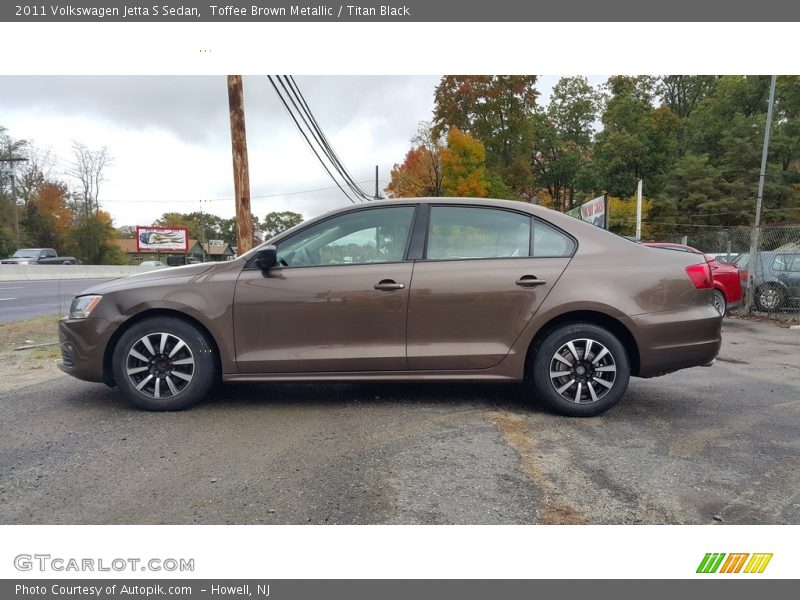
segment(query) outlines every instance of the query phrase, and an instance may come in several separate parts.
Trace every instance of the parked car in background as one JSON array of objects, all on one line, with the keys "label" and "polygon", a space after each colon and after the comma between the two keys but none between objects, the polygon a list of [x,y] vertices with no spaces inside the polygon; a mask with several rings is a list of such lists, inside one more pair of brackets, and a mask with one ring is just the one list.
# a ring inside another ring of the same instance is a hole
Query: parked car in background
[{"label": "parked car in background", "polygon": [[663,242],[644,242],[646,246],[662,248],[684,252],[695,253],[705,257],[710,267],[714,284],[714,288],[712,301],[720,314],[725,315],[728,311],[741,305],[743,298],[743,290],[738,266],[717,260],[713,254],[705,254],[694,248],[687,245]]},{"label": "parked car in background", "polygon": [[706,253],[705,252],[706,256],[714,258],[717,261],[721,263],[732,263],[734,259],[738,256],[738,253]]},{"label": "parked car in background", "polygon": [[157,260],[148,260],[142,261],[139,265],[140,267],[153,268],[160,268],[168,266],[161,261]]},{"label": "parked car in background", "polygon": [[10,258],[1,260],[0,264],[11,264],[30,265],[34,264],[45,265],[73,265],[77,264],[77,259],[69,256],[58,256],[57,252],[51,248],[24,248],[17,250]]},{"label": "parked car in background", "polygon": [[[778,310],[791,305],[800,303],[800,252],[792,251],[768,251],[759,253],[761,260],[761,269],[755,276],[755,288],[753,297],[757,308],[762,311],[769,312]],[[739,268],[741,282],[746,294],[752,266],[749,253],[742,253],[734,260],[734,264]]]},{"label": "parked car in background", "polygon": [[232,261],[188,265],[138,274],[93,286],[74,297],[68,316],[59,322],[62,371],[81,379],[116,385],[127,399],[148,410],[180,410],[201,401],[218,379],[228,382],[281,381],[532,381],[531,396],[563,415],[592,416],[608,410],[622,398],[631,376],[652,377],[713,362],[721,345],[721,317],[711,303],[713,283],[708,262],[700,255],[646,248],[562,213],[520,202],[482,199],[424,198],[372,202],[338,209],[287,231]]}]

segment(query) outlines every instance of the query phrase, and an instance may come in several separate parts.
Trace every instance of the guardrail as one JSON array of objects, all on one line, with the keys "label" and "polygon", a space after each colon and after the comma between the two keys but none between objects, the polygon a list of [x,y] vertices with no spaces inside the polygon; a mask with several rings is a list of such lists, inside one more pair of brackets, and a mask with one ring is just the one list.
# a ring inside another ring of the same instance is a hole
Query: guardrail
[{"label": "guardrail", "polygon": [[50,280],[67,279],[106,279],[122,277],[155,269],[150,267],[103,265],[0,265],[0,281]]}]

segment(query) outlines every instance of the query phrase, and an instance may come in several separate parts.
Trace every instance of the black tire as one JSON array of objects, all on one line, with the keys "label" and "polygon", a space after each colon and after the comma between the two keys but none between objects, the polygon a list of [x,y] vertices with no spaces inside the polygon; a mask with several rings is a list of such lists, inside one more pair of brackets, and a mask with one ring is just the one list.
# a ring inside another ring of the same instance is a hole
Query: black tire
[{"label": "black tire", "polygon": [[[576,417],[589,417],[604,413],[616,404],[622,397],[627,388],[630,376],[630,362],[625,348],[615,335],[606,329],[590,323],[577,322],[563,325],[550,331],[535,350],[530,373],[536,398],[558,414]],[[551,377],[551,373],[557,373],[563,370],[565,375],[561,377]],[[557,353],[563,360],[556,359]]]},{"label": "black tire", "polygon": [[727,312],[727,304],[726,299],[724,295],[720,290],[714,289],[712,302],[719,313],[720,312],[721,316],[725,316]]},{"label": "black tire", "polygon": [[[130,401],[141,408],[154,411],[168,411],[185,409],[203,400],[219,378],[219,367],[214,344],[206,332],[186,321],[173,317],[152,317],[136,323],[121,335],[114,349],[112,357],[112,369],[115,381],[123,395]],[[153,352],[147,348],[148,342]]]},{"label": "black tire", "polygon": [[785,299],[785,295],[782,289],[776,285],[772,284],[765,284],[756,290],[755,301],[757,307],[760,311],[767,312],[772,312],[778,310],[783,306]]}]

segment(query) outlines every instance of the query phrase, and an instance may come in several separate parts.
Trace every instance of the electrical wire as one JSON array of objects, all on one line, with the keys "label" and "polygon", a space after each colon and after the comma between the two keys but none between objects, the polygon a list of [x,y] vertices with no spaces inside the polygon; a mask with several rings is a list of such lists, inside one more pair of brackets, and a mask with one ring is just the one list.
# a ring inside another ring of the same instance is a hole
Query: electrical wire
[{"label": "electrical wire", "polygon": [[304,112],[308,119],[303,121],[307,123],[311,130],[313,135],[333,166],[342,177],[350,189],[360,198],[367,201],[371,200],[354,180],[328,141],[324,133],[316,121],[315,117],[299,94],[299,88],[292,84],[288,77],[284,76],[284,81],[289,84],[289,89],[286,91],[295,98],[300,104],[299,108],[302,118]]},{"label": "electrical wire", "polygon": [[267,77],[287,112],[294,122],[298,129],[305,139],[312,151],[331,179],[351,203],[355,203],[355,201],[345,190],[334,176],[317,151],[300,125],[297,119],[290,109],[288,104],[281,94],[277,86],[270,75]]},{"label": "electrical wire", "polygon": [[[298,86],[291,76],[267,76],[273,88],[292,119],[316,156],[336,184],[340,185],[338,180],[333,176],[331,169],[337,173],[345,185],[356,198],[362,201],[369,201],[374,200],[360,186],[360,182],[355,181],[325,135]],[[327,164],[323,161],[320,150],[327,160]],[[349,193],[345,192],[346,196],[354,203]],[[294,110],[289,107],[290,103]]]},{"label": "electrical wire", "polygon": [[354,180],[334,150],[316,119],[298,85],[292,76],[284,76],[283,78],[288,84],[290,89],[299,102],[303,110],[306,114],[322,145],[331,162],[335,164],[339,172],[348,183],[351,188],[356,193],[362,198],[367,201],[373,200]]}]

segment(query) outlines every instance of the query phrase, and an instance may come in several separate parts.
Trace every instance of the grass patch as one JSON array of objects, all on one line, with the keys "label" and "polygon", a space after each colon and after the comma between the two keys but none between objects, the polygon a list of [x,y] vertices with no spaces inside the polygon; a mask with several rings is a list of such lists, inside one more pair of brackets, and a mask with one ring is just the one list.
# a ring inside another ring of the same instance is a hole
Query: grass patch
[{"label": "grass patch", "polygon": [[[8,352],[19,346],[27,345],[31,340],[34,344],[58,341],[58,333],[57,324],[60,317],[55,315],[53,316],[37,317],[20,321],[5,323],[0,323],[0,352]],[[50,350],[50,348],[45,348],[40,350]]]}]

